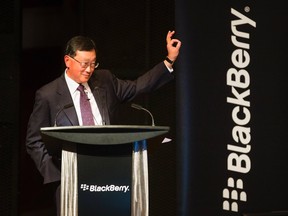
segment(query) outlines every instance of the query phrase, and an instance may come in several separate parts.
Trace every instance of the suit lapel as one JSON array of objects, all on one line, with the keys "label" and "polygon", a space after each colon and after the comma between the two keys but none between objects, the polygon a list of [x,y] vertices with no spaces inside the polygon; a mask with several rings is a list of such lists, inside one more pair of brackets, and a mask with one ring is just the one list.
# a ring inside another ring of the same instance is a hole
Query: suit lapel
[{"label": "suit lapel", "polygon": [[[66,82],[65,79],[64,75],[62,75],[59,80],[57,89],[58,99],[57,97],[57,102],[59,105],[60,109],[68,105],[69,104],[73,104],[73,101]],[[61,121],[65,122],[64,124],[68,126],[69,125],[75,126],[79,125],[79,123],[76,111],[74,105],[62,110],[65,115],[66,115],[67,119],[61,119]]]},{"label": "suit lapel", "polygon": [[[94,80],[94,82],[88,81],[89,85],[97,104],[100,113],[102,118],[103,124],[108,125],[110,124],[109,114],[108,113],[107,98],[107,94],[105,89],[97,86],[97,80]],[[57,100],[57,107],[59,103],[59,108],[57,109],[60,109],[69,104],[73,104],[73,101],[70,94],[64,75],[62,75],[59,79],[57,90],[58,97]],[[73,106],[66,109],[63,109],[63,114],[64,112],[67,118],[66,121],[62,119],[60,120],[65,122],[64,125],[70,125],[75,126],[79,125],[79,123],[76,111],[74,106]]]},{"label": "suit lapel", "polygon": [[102,118],[102,121],[103,125],[109,125],[110,123],[110,121],[108,113],[107,98],[107,94],[105,89],[98,86],[97,84],[97,80],[96,80],[93,82],[89,81],[89,85],[96,101],[98,108]]}]

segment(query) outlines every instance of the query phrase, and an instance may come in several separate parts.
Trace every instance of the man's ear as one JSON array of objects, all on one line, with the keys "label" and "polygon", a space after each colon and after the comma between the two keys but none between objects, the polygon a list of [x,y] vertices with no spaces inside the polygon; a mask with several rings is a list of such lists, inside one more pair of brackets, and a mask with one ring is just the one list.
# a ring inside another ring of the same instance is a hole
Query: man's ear
[{"label": "man's ear", "polygon": [[67,69],[68,67],[69,69],[71,62],[71,60],[69,56],[67,55],[64,56],[64,61]]}]

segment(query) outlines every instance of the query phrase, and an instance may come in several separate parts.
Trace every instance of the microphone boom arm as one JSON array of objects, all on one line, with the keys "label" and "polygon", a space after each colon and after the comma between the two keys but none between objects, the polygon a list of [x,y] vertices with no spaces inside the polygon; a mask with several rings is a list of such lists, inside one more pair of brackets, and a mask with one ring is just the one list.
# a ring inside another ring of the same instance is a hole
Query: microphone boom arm
[{"label": "microphone boom arm", "polygon": [[152,121],[152,126],[155,126],[154,119],[154,118],[151,112],[145,108],[137,104],[132,103],[131,106],[131,107],[139,110],[143,110],[147,112],[150,116]]}]

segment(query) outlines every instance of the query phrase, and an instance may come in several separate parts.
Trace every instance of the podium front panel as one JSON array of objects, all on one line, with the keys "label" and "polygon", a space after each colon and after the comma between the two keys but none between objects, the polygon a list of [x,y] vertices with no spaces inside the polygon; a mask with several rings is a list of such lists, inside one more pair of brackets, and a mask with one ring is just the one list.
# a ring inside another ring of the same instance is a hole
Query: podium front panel
[{"label": "podium front panel", "polygon": [[132,147],[131,143],[126,145],[107,145],[103,146],[77,145],[78,161],[78,214],[82,216],[91,216],[91,212],[97,215],[102,216],[112,215],[123,216],[131,215],[131,189],[132,157],[131,159]]}]

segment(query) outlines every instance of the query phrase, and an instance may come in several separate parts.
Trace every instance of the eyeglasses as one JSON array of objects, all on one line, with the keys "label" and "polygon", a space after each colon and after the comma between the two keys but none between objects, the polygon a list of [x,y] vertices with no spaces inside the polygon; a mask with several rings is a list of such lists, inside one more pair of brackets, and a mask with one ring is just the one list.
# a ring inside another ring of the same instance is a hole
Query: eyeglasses
[{"label": "eyeglasses", "polygon": [[80,64],[81,67],[86,69],[89,65],[90,67],[96,69],[99,65],[99,63],[93,62],[92,63],[86,62],[81,62],[71,56],[68,55],[68,56]]}]

